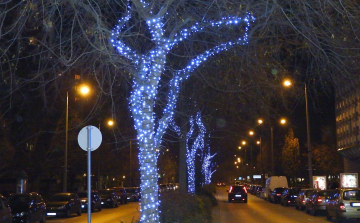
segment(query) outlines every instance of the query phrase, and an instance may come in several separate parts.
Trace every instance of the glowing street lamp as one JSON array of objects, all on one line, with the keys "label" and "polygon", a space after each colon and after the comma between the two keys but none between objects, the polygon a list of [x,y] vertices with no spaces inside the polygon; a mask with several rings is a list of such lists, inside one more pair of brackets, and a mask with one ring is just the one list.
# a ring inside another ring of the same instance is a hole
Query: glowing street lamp
[{"label": "glowing street lamp", "polygon": [[112,120],[108,120],[107,124],[109,125],[107,126],[113,126],[114,125],[114,121],[111,119]]},{"label": "glowing street lamp", "polygon": [[[66,133],[65,142],[64,168],[63,185],[63,192],[67,192],[67,173],[68,159],[67,161],[68,155],[68,118],[69,102],[69,95],[67,91],[66,113],[66,128],[65,135]],[[83,84],[77,89],[79,89],[79,93],[84,96],[89,94],[90,92],[90,88],[88,85],[84,84]]]},{"label": "glowing street lamp", "polygon": [[[272,174],[276,173],[275,172],[274,167],[274,149],[273,130],[273,126],[271,126],[271,166]],[[286,120],[285,118],[281,118],[279,122],[280,122],[281,125],[285,125],[286,124]],[[262,119],[258,119],[259,126],[261,124],[263,124],[263,120]],[[261,139],[260,137],[260,141],[259,141],[256,143],[260,145],[260,154],[261,152]]]},{"label": "glowing street lamp", "polygon": [[[308,104],[307,87],[305,82],[304,87],[306,112],[307,136],[307,139],[308,155],[309,176],[309,184],[311,187],[312,183],[312,179],[313,177],[312,170],[312,154],[311,147],[310,130],[309,119]],[[287,79],[288,80],[284,80],[283,84],[285,87],[289,87],[293,84],[292,83],[291,81]]]}]

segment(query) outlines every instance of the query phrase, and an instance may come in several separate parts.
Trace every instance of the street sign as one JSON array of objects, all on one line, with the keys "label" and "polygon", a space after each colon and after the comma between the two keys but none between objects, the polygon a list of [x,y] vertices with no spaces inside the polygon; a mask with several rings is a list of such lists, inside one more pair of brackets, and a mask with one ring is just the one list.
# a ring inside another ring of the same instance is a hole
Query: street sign
[{"label": "street sign", "polygon": [[100,131],[97,127],[93,126],[87,126],[83,128],[82,128],[78,135],[78,143],[81,148],[85,151],[88,151],[89,147],[91,151],[92,151],[96,150],[100,145],[102,141],[102,135]]},{"label": "street sign", "polygon": [[[100,145],[102,141],[102,135],[99,129],[94,126],[87,126],[83,128],[82,128],[78,135],[78,143],[81,148],[88,153],[87,162],[88,166],[87,171],[87,184],[88,200],[88,204],[91,204],[91,152],[97,149]],[[88,205],[87,211],[88,213],[88,223],[91,223],[91,205]]]}]

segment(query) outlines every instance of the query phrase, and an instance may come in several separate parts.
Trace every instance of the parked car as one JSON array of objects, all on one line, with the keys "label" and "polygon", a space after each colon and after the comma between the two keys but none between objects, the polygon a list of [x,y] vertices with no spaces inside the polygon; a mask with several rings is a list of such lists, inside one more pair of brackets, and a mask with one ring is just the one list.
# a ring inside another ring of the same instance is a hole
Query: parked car
[{"label": "parked car", "polygon": [[292,205],[296,204],[295,203],[295,200],[297,197],[301,189],[300,187],[292,187],[285,189],[281,196],[280,201],[281,199],[280,203],[285,206]]},{"label": "parked car", "polygon": [[286,176],[271,176],[266,180],[265,187],[263,195],[264,199],[268,199],[270,198],[270,194],[275,188],[282,187],[287,188],[288,186],[288,182]]},{"label": "parked car", "polygon": [[164,192],[168,191],[168,188],[166,184],[160,184],[158,187],[158,191],[160,192]]},{"label": "parked car", "polygon": [[[101,198],[98,192],[96,191],[91,191],[91,212],[93,212],[97,209],[99,211],[101,211]],[[79,192],[78,195],[81,202],[81,207],[82,211],[87,211],[88,209],[88,192],[86,191],[84,192]]]},{"label": "parked car", "polygon": [[342,188],[340,189],[336,189],[331,192],[328,199],[327,198],[326,205],[327,219],[330,220],[334,217],[336,218],[337,222],[342,222],[343,219],[360,219],[360,188],[351,188],[346,189]]},{"label": "parked car", "polygon": [[125,188],[123,187],[113,187],[112,190],[113,188],[118,198],[118,201],[122,204],[126,204],[127,202],[127,193]]},{"label": "parked car", "polygon": [[118,199],[116,194],[114,190],[112,189],[103,189],[98,191],[101,198],[101,205],[107,207],[114,207],[112,208],[118,207]]},{"label": "parked car", "polygon": [[255,194],[255,196],[260,197],[263,187],[262,186],[258,186],[256,189]]},{"label": "parked car", "polygon": [[234,201],[238,201],[242,202],[247,203],[247,192],[248,194],[246,187],[243,185],[233,185],[229,187],[229,190],[227,190],[228,194],[228,202],[230,203]]},{"label": "parked car", "polygon": [[11,223],[13,218],[12,217],[11,209],[6,198],[0,194],[0,222],[3,223]]},{"label": "parked car", "polygon": [[312,193],[315,189],[311,188],[302,188],[299,193],[297,198],[295,198],[295,208],[299,210],[304,210],[306,206],[306,202],[308,201],[308,198]]},{"label": "parked car", "polygon": [[37,222],[44,223],[46,222],[46,204],[43,199],[39,194],[33,192],[31,193],[25,193],[21,194],[17,193],[11,194],[8,198],[8,202],[10,206],[12,213],[13,218],[13,222],[20,222],[33,223]]},{"label": "parked car", "polygon": [[279,187],[275,188],[270,194],[270,198],[269,199],[271,203],[280,203],[281,199],[281,196],[284,191],[287,188],[283,187]]},{"label": "parked car", "polygon": [[315,216],[319,211],[326,211],[326,199],[328,199],[330,194],[333,191],[331,190],[323,190],[317,189],[313,191],[313,192],[309,197],[308,202],[306,202],[306,207],[305,209],[307,213],[310,213]]},{"label": "parked car", "polygon": [[81,208],[81,202],[77,194],[73,193],[56,193],[50,197],[46,204],[47,214],[47,216],[63,216],[68,217],[72,214],[75,213],[79,216],[80,216],[82,211]]},{"label": "parked car", "polygon": [[130,201],[139,201],[140,199],[140,187],[126,187],[125,190],[126,188],[127,196],[127,200]]}]

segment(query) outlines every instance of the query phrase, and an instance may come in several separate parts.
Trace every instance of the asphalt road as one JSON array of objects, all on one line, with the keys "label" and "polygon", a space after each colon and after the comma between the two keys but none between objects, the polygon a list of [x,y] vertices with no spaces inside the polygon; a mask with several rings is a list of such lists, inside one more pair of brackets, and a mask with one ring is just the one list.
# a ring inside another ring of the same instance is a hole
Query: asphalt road
[{"label": "asphalt road", "polygon": [[[140,213],[139,208],[140,206],[138,202],[129,202],[126,204],[122,204],[118,206],[120,207],[114,208],[102,208],[102,210],[91,213],[91,222],[94,223],[137,223],[140,218]],[[48,217],[46,223],[88,223],[88,216],[86,212],[83,212],[81,216],[77,216],[76,214],[72,214],[70,218],[60,218]]]},{"label": "asphalt road", "polygon": [[[218,187],[217,190],[216,197],[218,201],[218,206],[213,209],[213,223],[245,222],[248,223],[322,223],[322,222],[326,223],[335,222],[335,220],[330,221],[326,220],[325,214],[318,214],[317,216],[313,216],[303,211],[296,210],[294,206],[283,206],[279,204],[274,204],[252,195],[248,193],[248,203],[228,203],[227,198],[227,191],[228,187]],[[352,220],[347,220],[346,223],[354,223],[360,221]]]},{"label": "asphalt road", "polygon": [[[302,211],[296,210],[294,206],[283,206],[279,204],[274,204],[252,195],[248,193],[248,203],[227,203],[227,191],[228,187],[218,187],[217,190],[216,197],[219,205],[213,208],[213,221],[210,223],[230,223],[234,222],[255,223],[328,223],[335,222],[335,220],[327,221],[325,214],[320,214],[317,216],[313,216]],[[103,208],[102,211],[96,211],[91,214],[91,223],[137,223],[140,217],[139,206],[139,202],[129,202],[131,203],[121,205],[117,208]],[[47,217],[47,223],[87,223],[88,214],[83,212],[81,216],[74,214],[69,218],[59,218]],[[360,222],[355,220],[347,220],[343,223],[351,223]]]}]

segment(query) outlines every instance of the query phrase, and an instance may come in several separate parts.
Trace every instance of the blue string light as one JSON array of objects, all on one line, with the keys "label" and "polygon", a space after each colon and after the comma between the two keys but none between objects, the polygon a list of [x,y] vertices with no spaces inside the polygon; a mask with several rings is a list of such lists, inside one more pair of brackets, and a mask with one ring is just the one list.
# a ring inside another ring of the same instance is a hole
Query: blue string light
[{"label": "blue string light", "polygon": [[190,131],[189,131],[187,136],[186,151],[187,158],[186,160],[187,164],[188,178],[188,193],[190,194],[194,194],[195,192],[195,163],[196,153],[198,149],[203,149],[204,147],[204,138],[206,131],[206,129],[203,124],[201,119],[201,115],[199,111],[196,116],[196,120],[195,121],[198,127],[199,131],[199,133],[195,139],[192,145],[190,147],[190,141],[189,141],[194,131],[194,120],[191,116],[190,121]]},{"label": "blue string light", "polygon": [[204,155],[202,166],[202,173],[204,176],[204,184],[206,185],[211,183],[211,178],[214,172],[215,174],[216,170],[213,170],[215,165],[212,163],[212,159],[216,154],[211,155],[210,151],[210,147],[208,144]]},{"label": "blue string light", "polygon": [[[117,24],[112,31],[110,41],[112,45],[120,55],[132,61],[136,72],[132,72],[133,78],[133,86],[129,100],[130,108],[136,131],[139,145],[139,156],[142,200],[140,209],[141,213],[140,222],[159,222],[158,199],[158,183],[157,185],[158,174],[157,161],[159,153],[158,149],[162,141],[162,138],[173,116],[180,88],[181,83],[187,79],[195,69],[209,57],[226,50],[236,45],[243,45],[248,43],[248,32],[250,25],[255,19],[252,15],[248,14],[243,18],[237,17],[225,17],[217,21],[203,21],[181,31],[172,38],[165,37],[163,17],[158,16],[146,1],[141,0],[139,10],[144,10],[150,13],[149,18],[145,21],[149,29],[154,46],[148,53],[139,53],[131,48],[121,39],[121,35],[130,21],[133,9],[130,4],[130,0],[128,0],[127,9],[122,18],[119,19]],[[160,119],[155,118],[154,108],[157,96],[160,79],[165,69],[166,61],[166,56],[174,46],[193,35],[209,27],[236,26],[241,24],[245,24],[245,33],[241,38],[223,43],[197,56],[184,68],[175,72],[169,83],[169,90],[167,98],[167,104]]]}]

